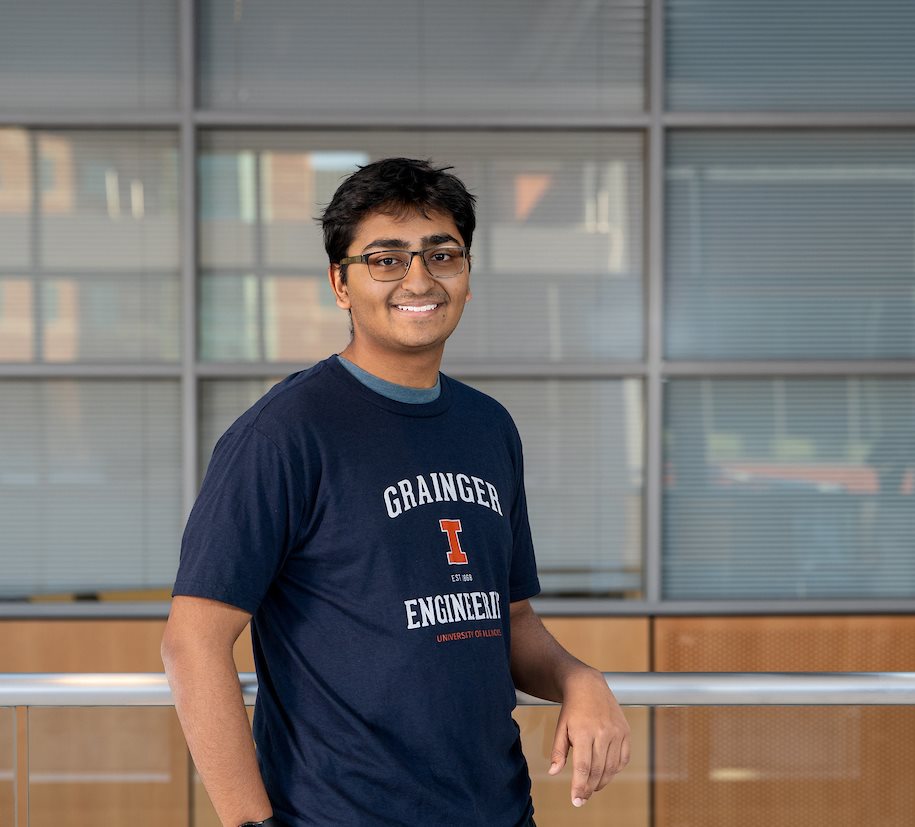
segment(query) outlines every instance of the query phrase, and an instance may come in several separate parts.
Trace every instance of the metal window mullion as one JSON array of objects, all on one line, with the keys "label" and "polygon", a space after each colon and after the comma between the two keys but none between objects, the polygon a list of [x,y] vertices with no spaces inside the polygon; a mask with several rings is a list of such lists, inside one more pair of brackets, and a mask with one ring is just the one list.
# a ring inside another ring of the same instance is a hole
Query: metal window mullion
[{"label": "metal window mullion", "polygon": [[746,616],[757,617],[794,615],[815,616],[838,615],[909,615],[915,612],[915,598],[865,598],[859,599],[841,598],[791,599],[770,598],[755,600],[716,599],[702,600],[665,600],[658,603],[649,603],[643,600],[621,600],[617,598],[557,597],[535,597],[530,600],[537,613],[543,616],[629,616],[642,617],[663,616]]},{"label": "metal window mullion", "polygon": [[98,111],[85,110],[77,112],[53,112],[35,113],[25,112],[19,113],[12,111],[0,112],[0,127],[16,127],[26,129],[98,128],[102,125],[106,128],[159,129],[167,127],[179,127],[182,121],[179,112],[107,111]]},{"label": "metal window mullion", "polygon": [[795,129],[882,129],[915,128],[915,111],[881,112],[818,112],[814,111],[798,112],[780,112],[776,111],[750,112],[669,112],[662,113],[662,124],[667,128],[700,129],[734,128],[747,129],[770,129],[774,128]]},{"label": "metal window mullion", "polygon": [[115,379],[159,378],[180,379],[182,367],[179,363],[120,363],[60,362],[40,363],[24,362],[22,363],[0,363],[0,379],[14,378],[61,379],[79,379],[92,378]]},{"label": "metal window mullion", "polygon": [[[197,126],[232,128],[299,129],[322,131],[394,130],[455,131],[567,131],[646,129],[653,125],[653,115],[641,112],[555,117],[505,114],[478,117],[470,124],[466,119],[434,115],[410,116],[383,121],[374,116],[359,116],[348,113],[343,121],[339,115],[315,113],[239,111],[194,111],[191,120]],[[661,112],[661,123],[666,128],[701,129],[731,128],[750,129],[915,129],[915,112],[771,112]],[[181,127],[186,119],[183,109],[177,112],[126,112],[86,111],[67,113],[0,112],[0,127],[36,128],[91,128],[104,124],[106,128],[160,129]]]},{"label": "metal window mullion", "polygon": [[665,362],[663,368],[665,376],[680,378],[764,378],[819,377],[823,378],[850,377],[915,376],[915,359],[897,359],[893,360],[809,360],[789,362],[774,360],[747,361],[743,362],[721,361],[695,362],[691,361]]},{"label": "metal window mullion", "polygon": [[663,274],[664,246],[663,229],[664,207],[664,67],[663,0],[650,0],[649,17],[649,90],[650,122],[647,135],[647,222],[646,349],[647,372],[645,389],[644,524],[645,605],[649,613],[656,611],[661,602],[662,510],[663,348]]},{"label": "metal window mullion", "polygon": [[181,179],[180,200],[181,246],[182,321],[181,372],[182,499],[183,515],[189,514],[197,494],[197,465],[198,443],[197,425],[198,389],[195,369],[197,344],[196,258],[197,238],[196,213],[196,164],[197,138],[194,120],[195,60],[195,0],[179,0],[179,61],[180,133],[179,152]]},{"label": "metal window mullion", "polygon": [[344,115],[311,111],[305,113],[293,111],[223,110],[202,110],[195,113],[195,123],[200,126],[235,128],[287,129],[292,128],[338,131],[379,130],[405,131],[516,131],[522,129],[568,131],[573,130],[644,129],[650,120],[644,112],[622,112],[603,115],[570,115],[554,116],[517,114],[506,112],[491,115],[483,114],[476,116],[471,123],[466,117],[445,115],[404,113],[400,116],[380,117],[376,115],[348,112]]}]

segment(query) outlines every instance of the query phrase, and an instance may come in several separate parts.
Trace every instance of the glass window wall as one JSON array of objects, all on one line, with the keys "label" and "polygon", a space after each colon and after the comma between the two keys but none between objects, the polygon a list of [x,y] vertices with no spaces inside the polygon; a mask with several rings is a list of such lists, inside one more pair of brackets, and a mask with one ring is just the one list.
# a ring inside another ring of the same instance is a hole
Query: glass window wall
[{"label": "glass window wall", "polygon": [[489,3],[397,0],[384,15],[360,0],[324,7],[278,0],[255,3],[188,0],[71,3],[8,4],[1,33],[0,137],[0,562],[6,599],[144,588],[160,598],[174,576],[183,523],[218,435],[278,379],[346,346],[350,331],[327,286],[327,263],[316,219],[345,175],[376,158],[407,155],[452,165],[479,199],[471,302],[449,347],[443,369],[488,391],[509,406],[525,439],[531,512],[545,595],[571,611],[611,611],[625,598],[649,612],[683,601],[765,606],[767,601],[842,600],[866,609],[915,598],[915,578],[909,564],[915,356],[915,112],[911,5],[901,0],[749,3],[625,0]]}]

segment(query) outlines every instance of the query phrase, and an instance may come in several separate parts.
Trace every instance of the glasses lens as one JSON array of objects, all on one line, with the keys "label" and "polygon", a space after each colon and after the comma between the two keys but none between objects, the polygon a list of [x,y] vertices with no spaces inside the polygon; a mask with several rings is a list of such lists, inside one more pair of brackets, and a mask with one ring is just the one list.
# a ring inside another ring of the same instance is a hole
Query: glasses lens
[{"label": "glasses lens", "polygon": [[439,247],[424,251],[423,258],[431,275],[438,278],[445,278],[455,276],[461,273],[464,268],[464,250],[460,247]]},{"label": "glasses lens", "polygon": [[402,279],[408,267],[411,257],[410,253],[405,251],[382,251],[368,255],[367,262],[370,274],[375,279],[381,281],[392,281]]}]

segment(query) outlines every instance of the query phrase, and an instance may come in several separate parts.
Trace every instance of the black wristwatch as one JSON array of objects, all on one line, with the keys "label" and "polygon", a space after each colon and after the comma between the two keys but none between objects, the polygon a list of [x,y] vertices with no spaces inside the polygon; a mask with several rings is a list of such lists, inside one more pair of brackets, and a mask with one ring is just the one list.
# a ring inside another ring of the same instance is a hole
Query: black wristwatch
[{"label": "black wristwatch", "polygon": [[271,816],[271,817],[265,820],[256,822],[250,821],[244,823],[238,826],[240,827],[284,827],[278,820]]}]

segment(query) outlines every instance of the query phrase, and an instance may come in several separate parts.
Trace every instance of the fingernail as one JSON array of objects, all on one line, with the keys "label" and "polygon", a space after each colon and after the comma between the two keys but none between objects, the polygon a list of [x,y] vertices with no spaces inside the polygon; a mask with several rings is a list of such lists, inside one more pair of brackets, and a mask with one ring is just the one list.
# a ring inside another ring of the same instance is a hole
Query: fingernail
[{"label": "fingernail", "polygon": [[577,797],[575,798],[574,798],[572,802],[575,807],[580,807],[583,805],[584,801],[583,799]]},{"label": "fingernail", "polygon": [[552,772],[558,768],[558,763],[554,762],[553,762],[550,767],[549,771]]}]

